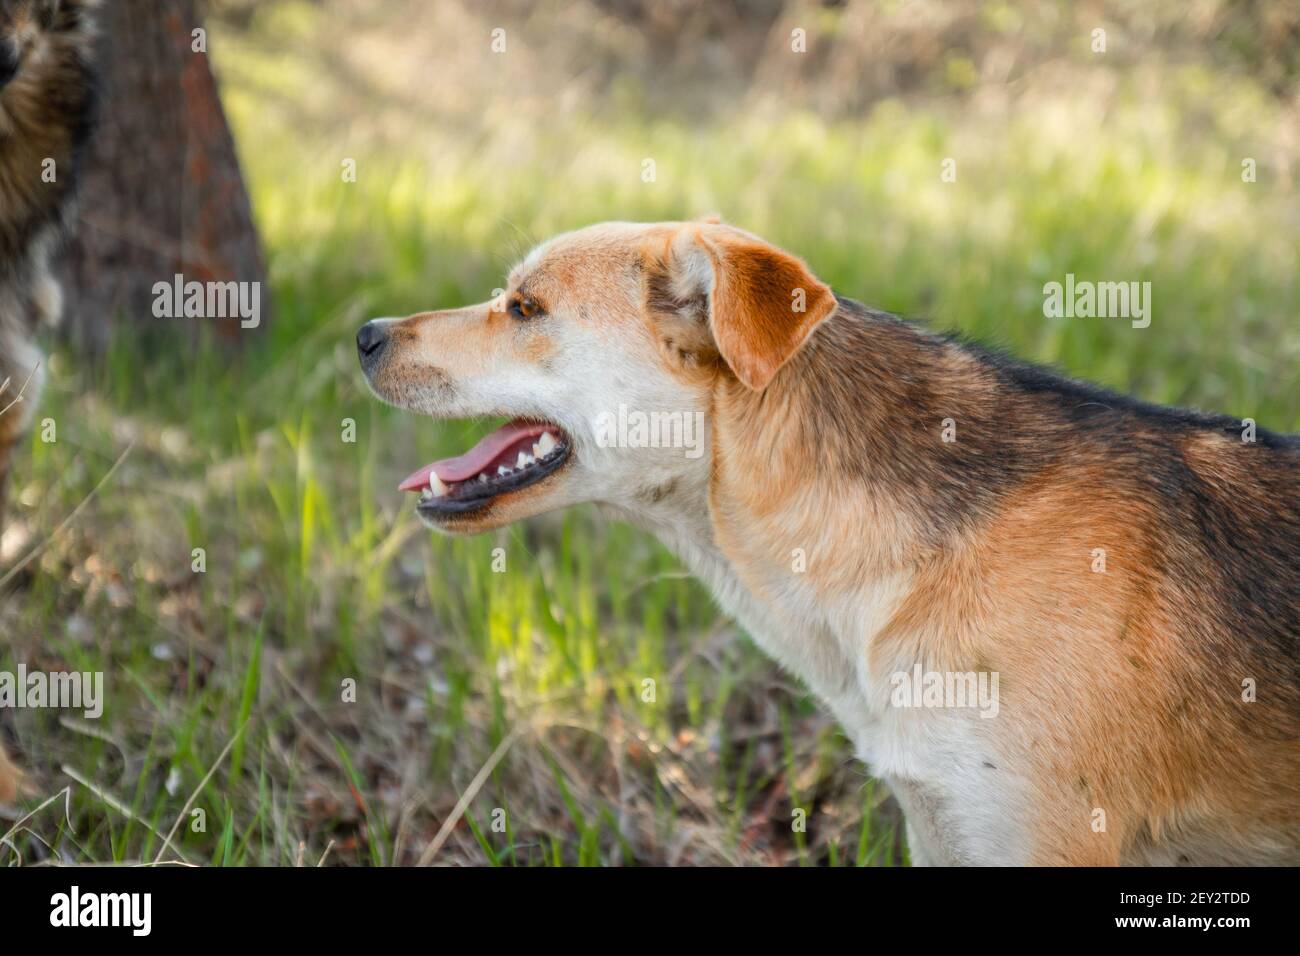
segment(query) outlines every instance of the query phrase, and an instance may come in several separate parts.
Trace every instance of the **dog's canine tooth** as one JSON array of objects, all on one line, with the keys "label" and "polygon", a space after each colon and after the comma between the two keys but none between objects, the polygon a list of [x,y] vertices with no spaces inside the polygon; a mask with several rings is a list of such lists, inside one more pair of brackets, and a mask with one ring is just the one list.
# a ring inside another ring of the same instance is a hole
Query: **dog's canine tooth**
[{"label": "dog's canine tooth", "polygon": [[549,432],[543,432],[533,449],[536,456],[540,458],[546,456],[557,447],[557,442],[553,435]]},{"label": "dog's canine tooth", "polygon": [[518,456],[516,465],[516,469],[522,469],[534,463],[535,459],[533,456],[521,451]]},{"label": "dog's canine tooth", "polygon": [[436,473],[430,472],[429,491],[431,497],[441,497],[446,496],[448,490],[447,486],[443,483]]}]

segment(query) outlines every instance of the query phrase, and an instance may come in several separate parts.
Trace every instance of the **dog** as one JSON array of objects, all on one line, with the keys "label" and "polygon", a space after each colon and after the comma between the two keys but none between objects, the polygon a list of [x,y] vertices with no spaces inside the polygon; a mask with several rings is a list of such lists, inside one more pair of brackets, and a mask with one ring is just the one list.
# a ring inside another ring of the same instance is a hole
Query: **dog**
[{"label": "dog", "polygon": [[[1300,440],[1232,419],[1144,403],[925,329],[835,295],[800,259],[714,217],[706,221],[592,226],[543,242],[511,272],[503,295],[475,306],[367,322],[356,335],[360,362],[371,390],[384,402],[439,419],[497,416],[511,419],[462,455],[423,466],[399,486],[420,494],[417,515],[437,531],[464,536],[586,501],[655,533],[712,591],[721,607],[828,705],[873,773],[889,785],[903,809],[912,863],[923,865],[1300,864]],[[619,408],[694,417],[704,424],[703,454],[609,433]],[[969,706],[990,684],[996,699]]]},{"label": "dog", "polygon": [[90,13],[98,0],[0,0],[0,384],[0,408],[7,408],[0,420],[0,515],[13,448],[24,436],[43,385],[42,356],[35,342],[37,329],[57,322],[62,297],[51,270],[51,258],[72,222],[76,169],[91,130],[95,89],[92,67],[93,23]]},{"label": "dog", "polygon": [[[15,450],[26,434],[44,383],[43,356],[35,340],[39,328],[56,324],[62,298],[51,268],[51,259],[72,222],[76,172],[93,123],[96,79],[92,68],[94,33],[93,11],[99,0],[0,0],[0,532],[3,528],[10,468]],[[19,781],[17,770],[0,750],[0,803],[15,797]]]}]

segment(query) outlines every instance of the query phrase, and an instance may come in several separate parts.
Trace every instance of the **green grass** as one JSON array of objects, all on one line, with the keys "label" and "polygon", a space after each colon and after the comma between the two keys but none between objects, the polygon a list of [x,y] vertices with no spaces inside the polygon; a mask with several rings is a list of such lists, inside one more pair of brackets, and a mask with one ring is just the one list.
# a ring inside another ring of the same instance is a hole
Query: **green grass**
[{"label": "green grass", "polygon": [[[1048,99],[1000,119],[888,101],[861,119],[830,121],[803,112],[745,112],[715,124],[577,112],[540,121],[525,135],[487,120],[475,136],[419,130],[408,155],[382,140],[289,127],[259,107],[267,88],[296,90],[312,67],[270,63],[232,37],[219,63],[270,261],[276,314],[238,356],[206,340],[180,346],[165,333],[120,334],[103,360],[75,362],[57,350],[40,415],[58,423],[56,444],[34,438],[17,476],[14,525],[45,552],[2,595],[0,665],[105,671],[109,704],[101,722],[49,711],[6,715],[36,788],[18,813],[0,817],[0,835],[32,809],[0,860],[152,861],[190,798],[207,825],[197,833],[187,811],[164,858],[214,864],[409,864],[421,858],[462,796],[473,792],[459,823],[441,836],[435,861],[520,866],[705,862],[892,866],[906,861],[898,815],[805,690],[762,657],[655,541],[577,510],[473,540],[446,540],[421,529],[395,483],[417,463],[460,450],[484,423],[439,426],[379,406],[363,388],[352,337],[364,318],[484,300],[531,241],[596,220],[692,217],[714,211],[798,253],[841,294],[966,333],[1149,399],[1226,411],[1283,431],[1300,427],[1297,196],[1234,116],[1275,117],[1246,87],[1205,85],[1190,71],[1154,102],[1122,88],[1107,104]],[[1043,318],[1041,286],[1070,272],[1096,280],[1150,280],[1154,298],[1153,324]],[[1259,182],[1240,181],[1240,157],[1259,154]],[[89,495],[85,511],[57,538],[51,533]],[[128,446],[121,470],[94,495],[95,486]],[[957,182],[940,181],[945,157],[957,158]],[[358,160],[355,184],[339,176],[344,157]],[[191,571],[193,548],[206,549],[206,572]],[[656,182],[640,179],[645,157],[656,160]],[[343,419],[355,420],[356,442],[342,441]]]}]

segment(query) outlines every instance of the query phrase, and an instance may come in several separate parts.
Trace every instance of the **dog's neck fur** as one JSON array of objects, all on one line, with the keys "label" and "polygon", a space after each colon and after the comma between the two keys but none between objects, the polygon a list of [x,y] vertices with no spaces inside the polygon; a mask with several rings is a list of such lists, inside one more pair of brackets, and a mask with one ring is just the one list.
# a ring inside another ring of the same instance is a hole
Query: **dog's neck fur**
[{"label": "dog's neck fur", "polygon": [[859,694],[851,679],[856,663],[833,642],[826,642],[827,630],[818,615],[801,616],[797,595],[764,593],[752,585],[726,552],[719,547],[709,514],[707,500],[696,497],[692,503],[705,505],[691,516],[686,513],[667,514],[661,506],[655,513],[639,512],[632,518],[638,525],[652,532],[708,586],[724,611],[735,618],[762,647],[831,703],[839,714],[841,704],[853,700],[857,707]]},{"label": "dog's neck fur", "polygon": [[854,662],[840,650],[822,624],[811,616],[799,618],[798,608],[757,592],[745,579],[732,559],[719,545],[711,512],[707,466],[702,480],[680,481],[654,505],[614,506],[616,515],[652,533],[684,563],[694,576],[706,584],[723,610],[738,621],[764,650],[805,681],[831,705],[837,717],[850,729],[860,722],[863,699],[853,684]]},{"label": "dog's neck fur", "polygon": [[[932,435],[915,436],[907,454],[915,474],[899,475],[885,456],[899,454],[888,429],[900,427],[885,407],[900,376],[884,366],[891,361],[911,370],[912,389],[926,391],[924,376],[934,341],[918,329],[843,306],[761,394],[727,378],[716,385],[710,422],[709,453],[657,500],[619,507],[620,514],[654,534],[708,585],[720,605],[771,655],[825,700],[866,757],[868,730],[886,706],[886,674],[920,659],[868,662],[872,639],[908,591],[909,568],[944,535],[944,527],[915,521],[915,501],[943,493],[921,480],[922,473],[941,473],[937,416]],[[850,574],[835,555],[855,555]],[[868,487],[871,494],[847,493],[849,484]]]},{"label": "dog's neck fur", "polygon": [[[898,622],[918,593],[918,570],[937,555],[961,554],[957,525],[971,521],[989,501],[943,487],[953,464],[940,440],[940,408],[968,423],[973,417],[946,404],[942,372],[964,361],[921,330],[843,305],[760,394],[728,378],[716,383],[709,422],[709,453],[661,497],[620,508],[625,517],[655,534],[709,587],[720,605],[760,646],[825,702],[873,773],[887,781],[907,812],[914,860],[957,862],[1017,857],[1022,851],[1005,799],[985,787],[993,755],[973,711],[903,710],[891,706],[892,675],[914,668],[972,670],[946,634]],[[937,807],[947,806],[978,819],[956,829],[978,835],[962,847],[943,845]],[[947,497],[947,506],[927,515],[923,505]]]}]

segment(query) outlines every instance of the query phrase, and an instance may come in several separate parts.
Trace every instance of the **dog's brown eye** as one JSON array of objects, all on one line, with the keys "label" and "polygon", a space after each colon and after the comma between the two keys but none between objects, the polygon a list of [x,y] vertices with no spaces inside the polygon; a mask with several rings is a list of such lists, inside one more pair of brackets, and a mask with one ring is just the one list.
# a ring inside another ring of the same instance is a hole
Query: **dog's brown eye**
[{"label": "dog's brown eye", "polygon": [[533,318],[540,314],[542,310],[536,301],[530,297],[517,297],[512,300],[510,307],[511,314],[520,319],[528,319]]}]

